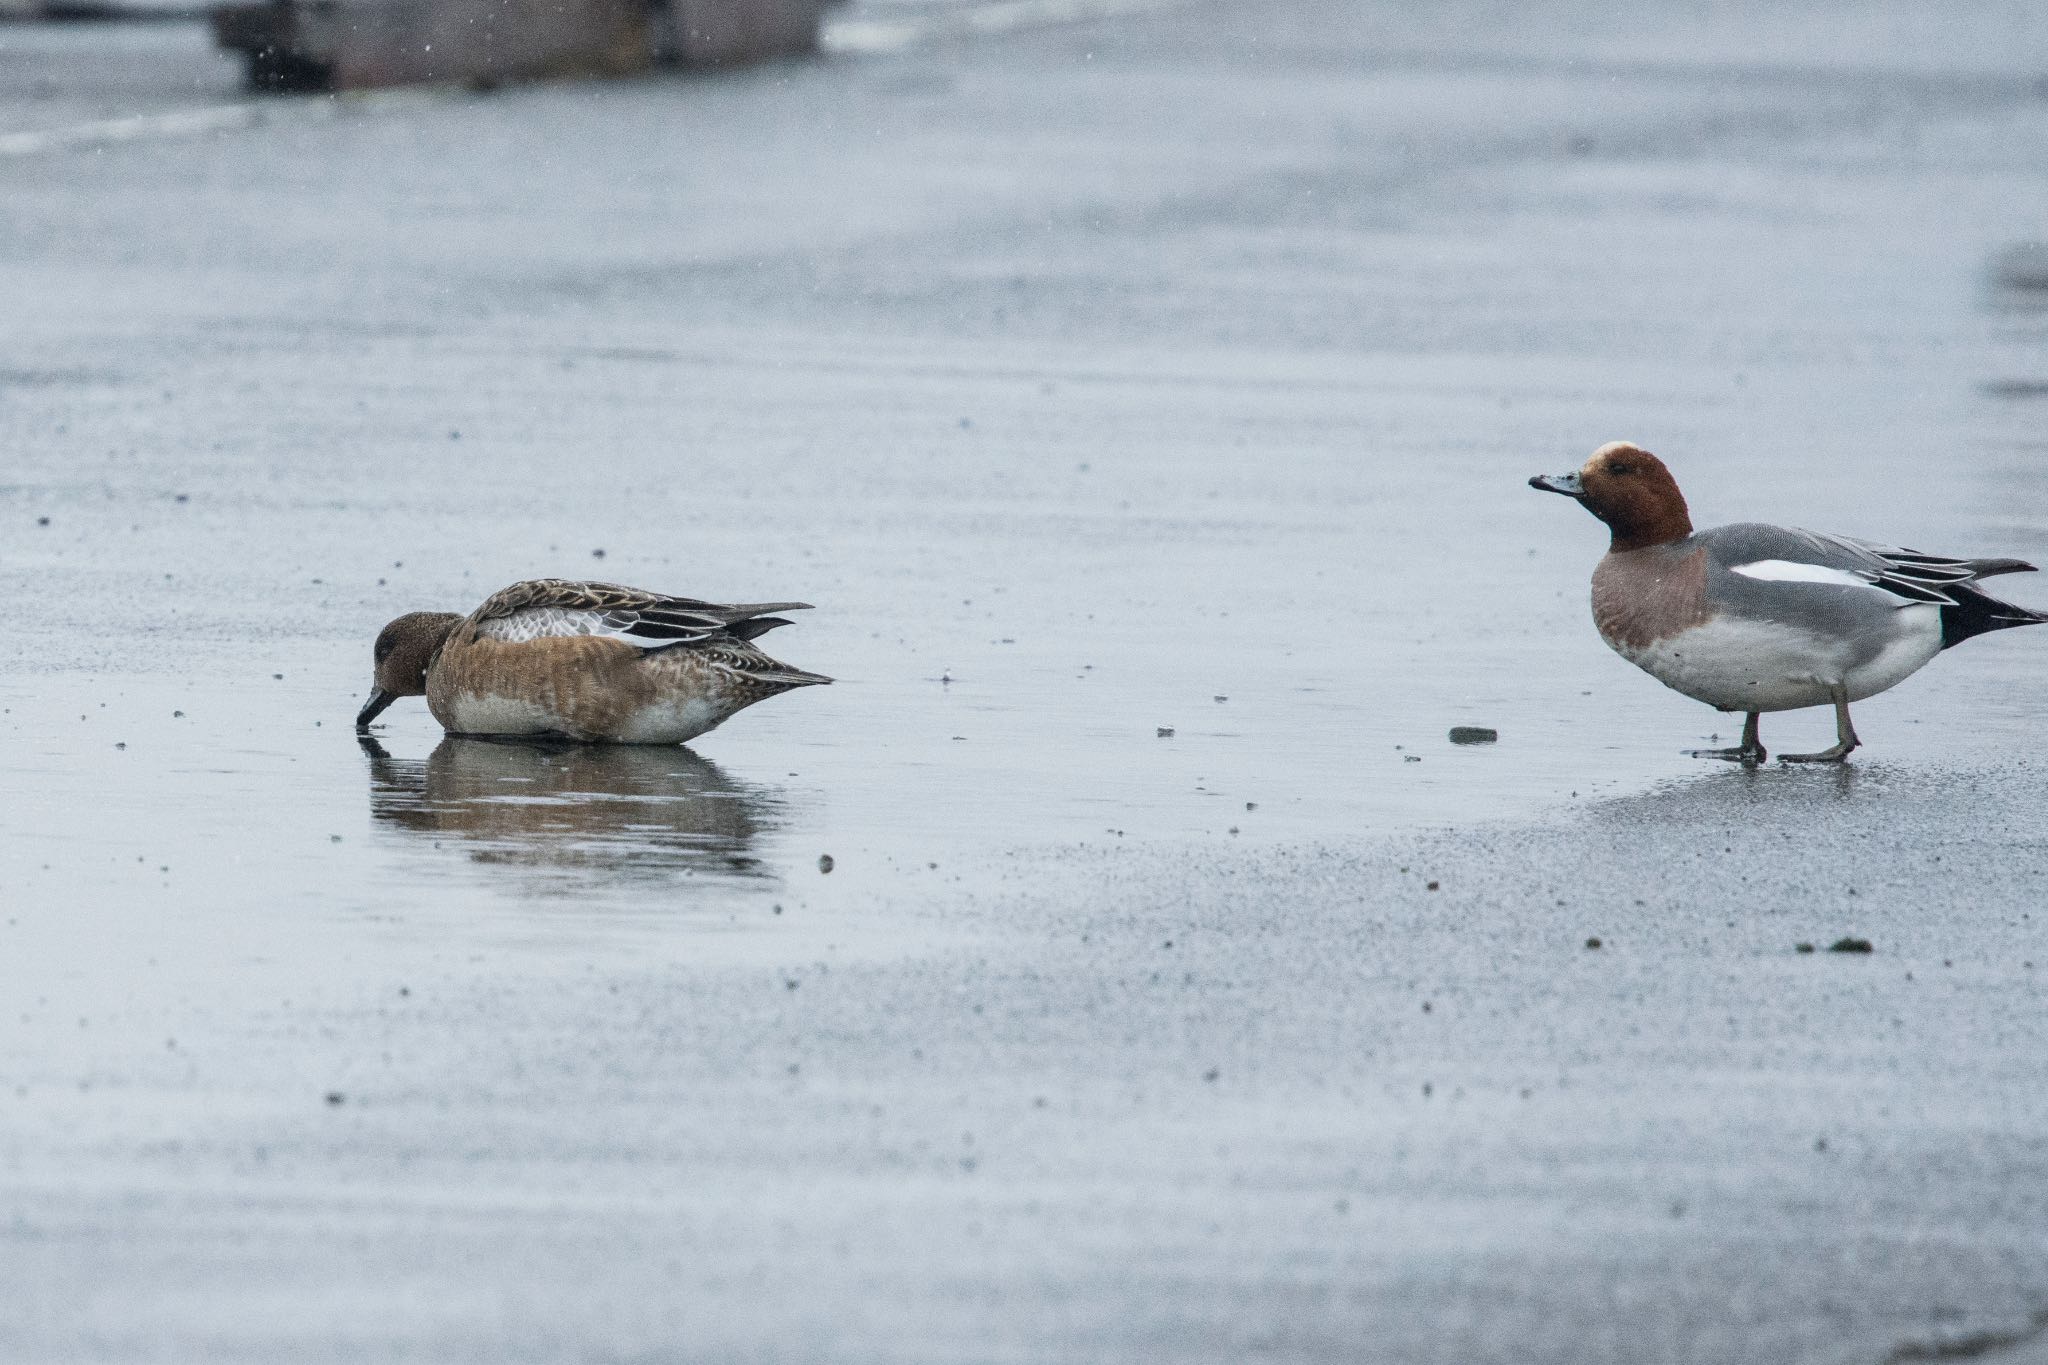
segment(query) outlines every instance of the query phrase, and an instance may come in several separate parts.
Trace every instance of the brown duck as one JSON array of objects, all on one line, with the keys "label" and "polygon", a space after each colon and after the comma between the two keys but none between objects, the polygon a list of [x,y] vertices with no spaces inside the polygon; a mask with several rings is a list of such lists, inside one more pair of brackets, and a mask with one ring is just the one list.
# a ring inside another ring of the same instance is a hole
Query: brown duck
[{"label": "brown duck", "polygon": [[361,731],[401,696],[424,695],[434,717],[453,735],[550,736],[599,743],[676,744],[698,737],[753,703],[795,688],[829,683],[833,679],[780,664],[751,643],[761,634],[790,622],[775,613],[807,608],[799,602],[723,605],[602,583],[544,579],[520,582],[495,593],[469,615],[415,611],[385,625],[375,643],[373,688],[355,723]]}]

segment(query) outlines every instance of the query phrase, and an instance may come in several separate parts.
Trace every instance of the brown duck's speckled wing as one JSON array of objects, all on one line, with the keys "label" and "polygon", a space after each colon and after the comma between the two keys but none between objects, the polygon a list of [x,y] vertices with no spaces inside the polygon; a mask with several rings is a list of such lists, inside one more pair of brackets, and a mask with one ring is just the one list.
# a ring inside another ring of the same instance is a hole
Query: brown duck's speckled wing
[{"label": "brown duck's speckled wing", "polygon": [[654,593],[613,584],[542,578],[514,584],[491,596],[472,616],[475,637],[515,642],[552,636],[605,635],[645,650],[725,640],[745,641],[787,622],[769,613],[808,608],[804,602],[721,604]]}]

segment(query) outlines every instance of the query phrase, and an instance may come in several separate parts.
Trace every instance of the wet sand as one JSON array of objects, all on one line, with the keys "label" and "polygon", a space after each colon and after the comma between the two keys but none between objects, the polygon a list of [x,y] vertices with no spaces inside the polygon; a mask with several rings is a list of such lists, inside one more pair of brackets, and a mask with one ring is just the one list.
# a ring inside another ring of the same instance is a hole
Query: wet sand
[{"label": "wet sand", "polygon": [[[1522,482],[1626,436],[1672,460],[1702,522],[1768,518],[1965,554],[2048,556],[2048,297],[1999,265],[2043,233],[2048,25],[2018,4],[1953,24],[1898,4],[1731,8],[1712,23],[1557,3],[1509,33],[1469,5],[1417,17],[1309,1],[1220,5],[701,78],[276,107],[246,127],[0,156],[0,517],[11,619],[0,683],[0,1265],[5,1359],[1879,1361],[2028,1331],[2048,1302],[2042,1208],[2043,631],[1976,639],[1856,713],[1867,746],[1847,772],[1729,771],[1681,755],[1730,725],[1612,657],[1585,615],[1598,526]],[[727,600],[812,600],[774,652],[840,683],[759,706],[685,751],[647,754],[446,741],[415,701],[360,746],[350,730],[380,623],[538,575],[592,576]],[[174,107],[77,84],[24,95],[38,35],[0,33],[0,134]],[[233,103],[233,70],[163,26],[195,104]],[[1819,714],[1766,719],[1772,749],[1820,747],[1830,726]]]}]

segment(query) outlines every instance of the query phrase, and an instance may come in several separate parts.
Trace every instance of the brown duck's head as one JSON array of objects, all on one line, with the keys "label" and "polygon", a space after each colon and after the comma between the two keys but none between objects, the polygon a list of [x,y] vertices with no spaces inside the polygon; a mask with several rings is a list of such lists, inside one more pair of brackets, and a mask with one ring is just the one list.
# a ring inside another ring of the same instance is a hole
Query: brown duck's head
[{"label": "brown duck's head", "polygon": [[1658,457],[1630,442],[1613,442],[1599,447],[1578,471],[1566,475],[1532,477],[1529,486],[1575,498],[1612,530],[1611,551],[1624,551],[1675,542],[1691,535],[1693,528],[1686,502],[1669,470]]},{"label": "brown duck's head", "polygon": [[463,618],[454,613],[414,612],[395,618],[380,631],[373,650],[373,685],[370,696],[356,718],[357,730],[363,730],[397,698],[425,694],[427,670],[452,628]]}]

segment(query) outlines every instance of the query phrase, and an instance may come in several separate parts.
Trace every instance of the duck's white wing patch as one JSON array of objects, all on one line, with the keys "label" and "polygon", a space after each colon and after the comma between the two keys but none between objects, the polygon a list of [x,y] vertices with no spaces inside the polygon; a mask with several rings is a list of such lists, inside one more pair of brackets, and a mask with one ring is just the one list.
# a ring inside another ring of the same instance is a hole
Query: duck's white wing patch
[{"label": "duck's white wing patch", "polygon": [[1880,593],[1899,607],[1929,600],[1946,604],[1951,600],[1926,584],[1899,579],[1888,574],[1787,559],[1764,559],[1730,566],[1730,571],[1758,581],[1793,583],[1807,583],[1857,587]]},{"label": "duck's white wing patch", "polygon": [[650,638],[630,631],[631,619],[622,620],[619,614],[559,607],[542,607],[521,610],[480,622],[476,632],[482,638],[514,643],[552,637],[596,636],[617,639],[644,650],[677,643],[675,639]]},{"label": "duck's white wing patch", "polygon": [[1874,587],[1871,577],[1854,571],[1830,566],[1782,559],[1766,559],[1730,566],[1732,572],[1760,581],[1820,583],[1847,586]]}]

